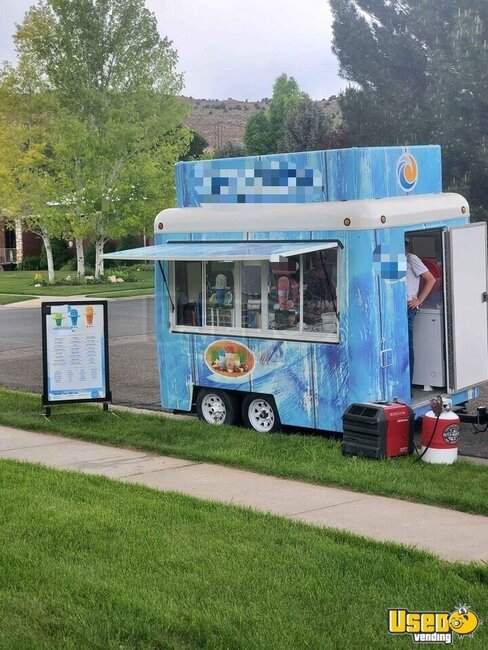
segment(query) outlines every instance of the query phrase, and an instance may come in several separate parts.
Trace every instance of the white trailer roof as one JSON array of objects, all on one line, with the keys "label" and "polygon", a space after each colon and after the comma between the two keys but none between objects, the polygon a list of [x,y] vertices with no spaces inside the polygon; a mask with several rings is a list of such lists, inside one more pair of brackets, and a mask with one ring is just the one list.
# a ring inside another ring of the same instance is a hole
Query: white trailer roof
[{"label": "white trailer roof", "polygon": [[454,193],[441,193],[401,197],[333,202],[258,204],[208,204],[202,207],[186,208],[170,208],[159,213],[155,220],[154,228],[155,234],[182,233],[250,232],[269,231],[290,231],[361,230],[407,226],[435,221],[469,217],[469,205],[461,195]]}]

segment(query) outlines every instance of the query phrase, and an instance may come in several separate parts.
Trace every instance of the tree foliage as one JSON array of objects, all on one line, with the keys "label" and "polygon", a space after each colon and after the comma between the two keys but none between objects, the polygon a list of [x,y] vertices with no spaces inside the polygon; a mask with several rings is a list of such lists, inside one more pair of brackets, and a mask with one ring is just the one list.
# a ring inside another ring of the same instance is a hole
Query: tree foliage
[{"label": "tree foliage", "polygon": [[297,151],[310,151],[342,146],[342,133],[340,129],[335,129],[330,118],[319,104],[310,99],[308,95],[300,90],[298,85],[294,78],[282,73],[276,80],[273,87],[273,96],[266,111],[255,114],[249,118],[246,124],[244,139],[245,148],[250,155],[263,155],[273,153]]},{"label": "tree foliage", "polygon": [[247,151],[245,147],[240,143],[235,143],[228,141],[219,148],[214,151],[214,158],[229,158],[242,157],[247,155]]},{"label": "tree foliage", "polygon": [[35,95],[43,92],[55,97],[59,105],[59,114],[51,136],[58,180],[51,200],[71,219],[74,236],[83,236],[89,231],[95,233],[97,241],[97,272],[104,270],[100,256],[107,237],[118,237],[147,228],[155,213],[166,205],[173,205],[173,164],[189,148],[190,131],[180,125],[185,112],[178,96],[182,86],[181,76],[176,72],[177,55],[168,40],[159,36],[155,17],[144,7],[144,0],[39,0],[38,4],[30,10],[14,35],[20,59],[15,74],[22,91]]},{"label": "tree foliage", "polygon": [[0,208],[3,219],[12,227],[21,219],[24,227],[41,237],[45,246],[50,280],[54,280],[54,270],[49,237],[62,235],[66,224],[64,216],[49,209],[48,204],[55,192],[56,178],[56,163],[52,143],[52,132],[56,125],[59,107],[55,98],[49,93],[42,90],[32,93],[18,87],[13,70],[8,65],[1,69],[0,80]]},{"label": "tree foliage", "polygon": [[304,96],[287,115],[284,125],[281,150],[285,152],[322,150],[341,146],[338,132],[334,130],[332,121],[320,104]]},{"label": "tree foliage", "polygon": [[208,141],[198,132],[190,129],[190,136],[191,140],[189,144],[188,150],[185,154],[181,156],[180,160],[185,161],[198,160],[205,156],[205,152],[209,145]]},{"label": "tree foliage", "polygon": [[295,79],[282,73],[276,80],[273,87],[273,95],[267,110],[263,113],[259,113],[250,117],[246,124],[244,143],[249,155],[260,155],[272,153],[276,153],[282,149],[286,117],[306,94],[301,91]]},{"label": "tree foliage", "polygon": [[334,50],[339,59],[341,75],[355,84],[340,96],[340,103],[346,127],[348,144],[375,145],[437,143],[443,147],[444,182],[446,187],[463,191],[471,202],[474,214],[480,215],[488,205],[488,22],[488,3],[483,0],[344,0],[330,0],[333,13]]},{"label": "tree foliage", "polygon": [[250,155],[263,155],[275,152],[276,146],[272,139],[271,134],[270,124],[268,116],[265,112],[259,112],[247,119],[244,137],[244,142],[246,149]]}]

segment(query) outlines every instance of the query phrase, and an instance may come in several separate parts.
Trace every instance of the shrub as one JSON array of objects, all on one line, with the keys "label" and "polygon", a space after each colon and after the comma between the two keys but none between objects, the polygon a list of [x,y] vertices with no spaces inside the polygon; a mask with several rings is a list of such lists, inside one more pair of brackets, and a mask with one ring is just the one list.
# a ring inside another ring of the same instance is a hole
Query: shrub
[{"label": "shrub", "polygon": [[69,272],[73,271],[77,272],[77,261],[75,257],[71,257],[59,270],[62,271]]},{"label": "shrub", "polygon": [[154,271],[154,263],[141,263],[137,264],[136,272],[141,271]]},{"label": "shrub", "polygon": [[130,270],[126,271],[123,271],[117,270],[116,273],[114,269],[114,274],[117,278],[121,278],[126,282],[136,282],[137,278],[134,272]]},{"label": "shrub", "polygon": [[[72,258],[72,255],[65,240],[53,237],[51,240],[54,270],[58,270],[67,262]],[[42,269],[47,268],[47,257],[45,248],[43,246],[40,257],[40,264]]]},{"label": "shrub", "polygon": [[[23,261],[19,266],[19,270],[34,271],[43,270],[40,265],[40,256],[31,256],[30,257],[26,257]],[[47,264],[45,268],[43,269],[47,268]]]}]

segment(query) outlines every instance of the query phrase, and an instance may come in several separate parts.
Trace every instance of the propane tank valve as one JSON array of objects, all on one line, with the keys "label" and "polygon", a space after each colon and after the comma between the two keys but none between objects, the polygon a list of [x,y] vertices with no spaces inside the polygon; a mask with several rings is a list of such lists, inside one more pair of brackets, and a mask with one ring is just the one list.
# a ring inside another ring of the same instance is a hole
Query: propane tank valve
[{"label": "propane tank valve", "polygon": [[452,410],[452,400],[448,398],[443,398],[442,401],[442,408],[443,412],[451,412]]}]

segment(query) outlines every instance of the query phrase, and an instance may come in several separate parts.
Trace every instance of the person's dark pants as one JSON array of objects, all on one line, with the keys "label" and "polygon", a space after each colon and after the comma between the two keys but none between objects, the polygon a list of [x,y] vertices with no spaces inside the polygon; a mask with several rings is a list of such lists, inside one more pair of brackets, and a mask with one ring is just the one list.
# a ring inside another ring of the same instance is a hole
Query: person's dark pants
[{"label": "person's dark pants", "polygon": [[413,336],[413,332],[414,320],[417,313],[419,309],[415,308],[411,309],[407,307],[408,328],[409,346],[409,355],[410,377],[410,384],[413,380],[414,364],[414,355]]}]

